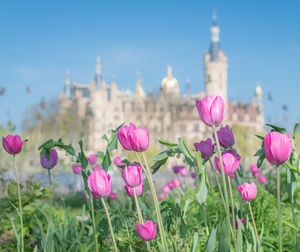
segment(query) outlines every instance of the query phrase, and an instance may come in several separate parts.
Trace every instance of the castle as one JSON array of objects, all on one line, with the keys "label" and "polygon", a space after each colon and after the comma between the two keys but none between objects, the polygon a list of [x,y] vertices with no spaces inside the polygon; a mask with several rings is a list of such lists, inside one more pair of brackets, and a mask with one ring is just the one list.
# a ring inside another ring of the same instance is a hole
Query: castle
[{"label": "castle", "polygon": [[262,102],[262,91],[260,85],[256,86],[255,95],[249,104],[244,104],[240,102],[231,101],[227,99],[227,58],[225,54],[221,49],[219,43],[219,34],[220,30],[216,23],[216,16],[214,15],[211,30],[211,43],[209,51],[205,53],[204,58],[205,80],[205,92],[199,92],[198,94],[180,93],[179,87],[177,79],[173,75],[170,65],[167,70],[167,75],[162,79],[159,96],[152,93],[146,94],[143,88],[142,81],[138,74],[136,84],[136,88],[135,92],[131,92],[119,90],[116,82],[106,83],[102,76],[100,57],[98,57],[96,63],[96,71],[95,78],[88,84],[83,84],[71,82],[69,72],[66,73],[65,88],[61,94],[59,101],[60,107],[63,112],[69,112],[82,119],[85,124],[85,131],[87,134],[87,146],[90,151],[95,151],[102,150],[105,146],[102,136],[118,126],[123,122],[127,123],[132,122],[138,126],[146,126],[149,132],[151,144],[155,144],[159,138],[160,139],[176,142],[179,137],[183,137],[200,140],[208,135],[207,128],[200,119],[195,104],[196,99],[201,99],[206,95],[220,95],[224,100],[226,107],[226,118],[223,124],[247,126],[258,132],[262,132],[264,128],[264,120]]}]

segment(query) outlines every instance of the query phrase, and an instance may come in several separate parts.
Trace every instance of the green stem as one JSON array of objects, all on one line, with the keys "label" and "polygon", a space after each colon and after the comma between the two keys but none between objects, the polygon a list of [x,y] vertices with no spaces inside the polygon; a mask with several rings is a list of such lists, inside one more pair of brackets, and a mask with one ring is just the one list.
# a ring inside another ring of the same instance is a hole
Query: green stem
[{"label": "green stem", "polygon": [[[295,227],[298,227],[297,224],[295,216],[294,205],[295,207],[294,199],[292,202],[292,213],[293,223]],[[297,238],[296,231],[294,228],[294,234],[295,244],[295,248],[297,244]]]},{"label": "green stem", "polygon": [[[223,186],[225,197],[225,202],[226,208],[225,206],[226,217],[228,224],[232,231],[232,226],[230,222],[229,206],[228,201],[228,195],[227,186],[226,182],[225,175],[222,158],[220,146],[219,141],[216,130],[215,126],[213,124],[212,129],[213,127],[213,133],[215,137],[215,139],[217,146],[218,153],[221,170]],[[229,238],[230,240],[230,237]]]},{"label": "green stem", "polygon": [[[135,189],[135,187],[133,187],[134,197],[135,202],[138,215],[139,223],[143,225],[144,223],[144,222],[141,211],[138,200]],[[150,245],[149,243],[145,241],[147,248],[149,252],[151,251]]]},{"label": "green stem", "polygon": [[145,163],[146,169],[143,166],[143,164],[140,159],[137,153],[135,151],[136,156],[138,160],[142,166],[147,179],[149,183],[151,192],[152,192],[152,196],[154,204],[157,217],[160,234],[163,246],[166,252],[168,249],[167,244],[164,232],[163,224],[160,211],[159,205],[156,192],[155,189],[152,178],[151,177],[150,172],[145,156],[143,152],[142,153],[143,158]]},{"label": "green stem", "polygon": [[18,171],[16,163],[16,158],[14,154],[14,164],[16,175],[17,188],[19,201],[20,216],[21,232],[21,251],[25,252],[24,251],[24,238],[23,221],[23,215],[22,206],[21,195],[20,191],[19,180]]},{"label": "green stem", "polygon": [[97,236],[96,230],[95,217],[94,210],[93,197],[90,193],[89,195],[90,199],[91,210],[92,216],[93,229],[94,233],[94,239],[96,250],[96,252],[100,251],[99,250]]},{"label": "green stem", "polygon": [[253,224],[254,228],[257,241],[258,244],[258,248],[259,252],[261,252],[260,240],[259,239],[257,230],[255,222],[253,215],[252,208],[251,209],[251,204],[249,201],[249,208]]},{"label": "green stem", "polygon": [[46,169],[48,170],[48,175],[50,187],[50,207],[49,211],[48,224],[46,236],[46,240],[48,243],[48,237],[50,229],[50,222],[52,213],[53,197],[53,189],[51,176],[50,169]]},{"label": "green stem", "polygon": [[118,251],[116,244],[115,238],[112,225],[111,222],[110,216],[106,205],[104,200],[101,196],[101,200],[107,216],[109,226],[113,242],[115,252],[116,251]]},{"label": "green stem", "polygon": [[209,160],[210,164],[213,171],[213,173],[215,177],[217,184],[221,197],[222,201],[224,205],[224,208],[226,208],[226,205],[223,193],[220,185],[219,180],[217,176],[216,171],[210,159]]},{"label": "green stem", "polygon": [[280,168],[281,167],[277,166],[277,200],[278,216],[278,223],[279,239],[279,252],[283,251],[282,250],[282,227],[281,218],[280,201]]},{"label": "green stem", "polygon": [[[130,237],[127,224],[125,222],[125,226],[128,237],[130,240]],[[132,250],[132,247],[130,243],[129,246],[130,252],[134,252]]]},{"label": "green stem", "polygon": [[207,217],[205,204],[202,204],[203,212],[204,214],[205,226],[207,238],[209,236],[209,232],[207,220]]},{"label": "green stem", "polygon": [[229,188],[230,192],[231,204],[232,209],[233,229],[233,237],[236,242],[236,231],[234,225],[235,227],[235,212],[234,203],[232,189],[231,180],[229,176],[227,177],[228,179]]}]

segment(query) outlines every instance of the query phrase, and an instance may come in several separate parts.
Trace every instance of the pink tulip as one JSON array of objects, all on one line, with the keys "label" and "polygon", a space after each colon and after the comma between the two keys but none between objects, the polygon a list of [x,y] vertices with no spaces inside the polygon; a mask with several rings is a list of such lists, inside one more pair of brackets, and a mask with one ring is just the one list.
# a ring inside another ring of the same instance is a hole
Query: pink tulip
[{"label": "pink tulip", "polygon": [[184,168],[179,171],[179,172],[182,177],[184,177],[188,176],[188,172],[189,173],[187,169],[185,168]]},{"label": "pink tulip", "polygon": [[129,166],[127,166],[123,169],[122,176],[127,185],[133,187],[139,186],[142,182],[143,178],[142,177],[142,167],[137,164],[133,164]]},{"label": "pink tulip", "polygon": [[119,157],[115,157],[113,161],[116,166],[125,166],[125,163],[123,163],[121,158]]},{"label": "pink tulip", "polygon": [[244,183],[240,186],[237,186],[238,191],[240,192],[241,198],[245,201],[251,201],[256,198],[257,192],[257,188],[255,183],[247,184],[249,183]]},{"label": "pink tulip", "polygon": [[226,149],[234,145],[235,142],[233,134],[231,129],[230,129],[228,125],[224,128],[222,127],[217,133],[218,139],[221,146]]},{"label": "pink tulip", "polygon": [[72,169],[75,174],[80,174],[82,170],[82,167],[81,166],[76,164],[75,162],[72,166]]},{"label": "pink tulip", "polygon": [[237,176],[233,173],[229,175],[230,178],[235,179],[236,177]]},{"label": "pink tulip", "polygon": [[206,141],[202,141],[199,143],[194,143],[194,148],[195,146],[196,151],[200,151],[202,159],[206,159],[211,157],[214,153],[214,146],[210,138],[209,137]]},{"label": "pink tulip", "polygon": [[[241,158],[236,152],[237,151],[228,150],[224,152],[222,152],[222,158],[224,171],[225,175],[230,175],[236,172],[236,171],[239,167]],[[220,162],[218,157],[215,157],[214,163],[217,170],[221,173],[221,171]]]},{"label": "pink tulip", "polygon": [[98,199],[102,197],[108,197],[111,191],[111,184],[110,175],[106,173],[107,172],[103,169],[100,170],[94,170],[89,176],[87,180],[89,189],[90,189],[92,193],[94,198]]},{"label": "pink tulip", "polygon": [[[128,196],[131,198],[135,197],[134,196],[133,188],[125,184],[124,187]],[[144,185],[143,181],[139,186],[135,187],[135,191],[137,196],[138,196],[142,195],[144,186]]]},{"label": "pink tulip", "polygon": [[[246,221],[245,219],[246,218],[242,218],[238,220],[243,224],[244,226]],[[237,231],[238,227],[238,221],[236,218],[235,223],[235,228]]]},{"label": "pink tulip", "polygon": [[93,171],[97,170],[101,170],[103,168],[101,166],[97,165],[96,164],[93,168]]},{"label": "pink tulip", "polygon": [[51,169],[57,164],[58,160],[58,155],[55,149],[50,149],[49,152],[49,159],[47,159],[46,154],[45,152],[40,158],[40,162],[43,168],[50,169]]},{"label": "pink tulip", "polygon": [[174,182],[173,181],[169,181],[168,183],[167,181],[167,184],[171,190],[174,186]]},{"label": "pink tulip", "polygon": [[97,155],[95,154],[93,154],[88,157],[87,158],[88,162],[90,165],[94,165],[97,161]]},{"label": "pink tulip", "polygon": [[158,199],[161,200],[165,198],[166,196],[164,194],[160,194],[159,196],[158,194]]},{"label": "pink tulip", "polygon": [[184,166],[174,165],[173,168],[173,172],[176,174],[178,174],[180,170],[184,168]]},{"label": "pink tulip", "polygon": [[266,180],[266,177],[264,176],[260,176],[259,179],[258,179],[261,184],[265,184]]},{"label": "pink tulip", "polygon": [[29,140],[25,139],[26,140],[22,141],[20,136],[18,135],[7,135],[7,136],[2,138],[2,145],[6,152],[13,155],[20,153],[22,149],[23,144]]},{"label": "pink tulip", "polygon": [[127,137],[131,146],[133,150],[137,152],[141,152],[146,151],[149,145],[149,135],[146,128],[138,128],[134,126],[136,125],[130,124],[128,131]]},{"label": "pink tulip", "polygon": [[163,187],[163,191],[166,195],[167,194],[170,192],[170,187],[167,185]]},{"label": "pink tulip", "polygon": [[126,151],[127,150],[132,150],[132,147],[128,139],[128,131],[130,126],[132,127],[136,127],[132,124],[131,123],[129,127],[125,125],[119,128],[118,133],[117,131],[117,136],[120,143]]},{"label": "pink tulip", "polygon": [[220,125],[225,116],[225,106],[223,100],[220,96],[212,97],[214,96],[205,96],[202,101],[197,100],[196,103],[197,108],[201,119],[206,125],[211,126],[215,125],[216,127]]},{"label": "pink tulip", "polygon": [[109,199],[114,200],[115,200],[117,196],[116,192],[111,192],[109,195]]},{"label": "pink tulip", "polygon": [[250,169],[253,177],[256,177],[260,175],[260,171],[257,166],[256,164],[252,164],[251,166],[250,164]]},{"label": "pink tulip", "polygon": [[265,154],[266,158],[270,164],[275,165],[280,165],[284,163],[289,159],[293,149],[289,134],[282,134],[278,132],[269,132],[265,137],[264,142]]},{"label": "pink tulip", "polygon": [[146,241],[150,241],[154,239],[155,239],[156,235],[156,225],[150,220],[148,221],[146,221],[143,225],[141,224],[136,224],[136,229],[139,236],[142,240]]},{"label": "pink tulip", "polygon": [[197,173],[196,172],[192,172],[191,175],[191,176],[194,180],[197,176]]},{"label": "pink tulip", "polygon": [[181,183],[180,179],[176,179],[174,180],[173,181],[173,187],[178,187],[182,184]]}]

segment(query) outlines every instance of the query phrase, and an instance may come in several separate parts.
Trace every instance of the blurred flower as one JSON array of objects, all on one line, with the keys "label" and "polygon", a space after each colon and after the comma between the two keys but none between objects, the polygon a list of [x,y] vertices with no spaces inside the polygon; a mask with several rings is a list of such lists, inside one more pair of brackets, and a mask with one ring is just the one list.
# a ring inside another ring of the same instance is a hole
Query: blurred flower
[{"label": "blurred flower", "polygon": [[264,176],[260,176],[258,179],[261,184],[265,184],[266,180],[266,177]]},{"label": "blurred flower", "polygon": [[85,196],[87,200],[90,200],[90,198],[88,194],[86,193],[85,192]]},{"label": "blurred flower", "polygon": [[154,239],[155,239],[156,235],[156,225],[150,220],[148,221],[146,221],[143,225],[141,224],[136,224],[136,229],[139,236],[142,240],[146,241],[150,241]]},{"label": "blurred flower", "polygon": [[170,187],[167,185],[163,187],[163,192],[166,194],[170,192]]},{"label": "blurred flower", "polygon": [[191,176],[194,180],[197,176],[197,173],[195,172],[191,172]]},{"label": "blurred flower", "polygon": [[265,136],[264,141],[265,154],[266,158],[270,164],[275,165],[280,165],[287,161],[289,159],[293,149],[289,134],[282,134],[278,132],[270,132]]},{"label": "blurred flower", "polygon": [[217,133],[218,139],[221,146],[226,149],[234,145],[235,142],[233,134],[231,129],[230,129],[228,125],[224,128],[222,127]]},{"label": "blurred flower", "polygon": [[136,128],[134,124],[130,124],[128,131],[127,137],[133,150],[137,152],[141,152],[146,151],[149,145],[149,135],[146,128]]},{"label": "blurred flower", "polygon": [[184,168],[184,166],[182,166],[174,165],[173,168],[173,172],[177,174],[177,172],[178,174],[180,170]]},{"label": "blurred flower", "polygon": [[114,200],[115,200],[117,196],[116,192],[111,192],[109,195],[109,199]]},{"label": "blurred flower", "polygon": [[[245,220],[246,222],[245,218],[242,218],[238,220],[243,224],[244,226],[245,224]],[[238,227],[238,221],[236,218],[235,223],[235,228],[237,231]]]},{"label": "blurred flower", "polygon": [[229,175],[230,178],[235,179],[236,177],[235,173],[233,173]]},{"label": "blurred flower", "polygon": [[256,198],[257,192],[257,188],[255,183],[247,184],[249,183],[244,183],[240,186],[237,186],[238,191],[240,192],[241,198],[245,201],[251,201]]},{"label": "blurred flower", "polygon": [[72,166],[72,169],[75,174],[80,174],[82,170],[82,167],[81,166],[76,164],[75,162]]},{"label": "blurred flower", "polygon": [[26,140],[22,141],[20,136],[18,135],[7,135],[7,136],[2,138],[2,145],[6,152],[13,155],[20,153],[22,149],[23,144],[29,140],[25,139]]},{"label": "blurred flower", "polygon": [[[222,152],[222,158],[224,171],[225,175],[230,175],[234,173],[239,168],[241,157],[236,153],[237,152],[232,150],[229,150]],[[215,157],[214,163],[217,170],[221,173],[221,169],[220,162],[218,157]]]},{"label": "blurred flower", "polygon": [[206,125],[210,126],[215,125],[216,127],[220,125],[225,116],[225,106],[222,98],[219,96],[213,97],[215,96],[205,96],[202,101],[198,100],[196,102],[196,106],[201,119]]},{"label": "blurred flower", "polygon": [[187,169],[185,168],[184,168],[179,171],[180,175],[184,177],[189,175],[187,174],[189,173]]},{"label": "blurred flower", "polygon": [[206,141],[202,141],[199,143],[195,142],[194,145],[196,151],[200,151],[202,159],[206,159],[211,157],[214,153],[214,146],[210,138],[209,137]]},{"label": "blurred flower", "polygon": [[107,172],[103,169],[100,170],[94,170],[89,176],[87,180],[89,189],[90,189],[92,193],[94,198],[98,199],[102,197],[108,197],[111,191],[111,184],[110,175],[106,173]]},{"label": "blurred flower", "polygon": [[[131,198],[135,197],[134,196],[133,188],[125,184],[124,187],[128,196]],[[142,195],[144,186],[144,185],[143,181],[139,186],[135,187],[135,191],[137,196],[138,196]]]},{"label": "blurred flower", "polygon": [[133,164],[129,166],[127,166],[123,169],[122,176],[124,180],[128,186],[135,187],[141,184],[142,180],[143,182],[142,175],[142,167],[137,164]]},{"label": "blurred flower", "polygon": [[93,168],[93,171],[97,170],[101,170],[103,168],[101,166],[97,165],[96,164]]},{"label": "blurred flower", "polygon": [[45,152],[40,158],[40,162],[43,168],[50,169],[51,169],[57,164],[58,160],[58,155],[55,149],[50,149],[49,152],[49,159],[47,159],[46,154]]},{"label": "blurred flower", "polygon": [[121,158],[119,157],[115,157],[113,161],[116,166],[123,166],[126,164],[124,163],[123,163]]},{"label": "blurred flower", "polygon": [[260,175],[260,171],[257,166],[256,164],[252,164],[251,166],[250,164],[250,169],[253,177],[259,177]]},{"label": "blurred flower", "polygon": [[[129,128],[132,124],[131,123],[129,127],[125,125],[119,128],[118,133],[117,131],[117,136],[120,143],[126,151],[127,150],[132,150],[132,147],[128,139],[128,132]],[[134,124],[133,126],[135,127]]]},{"label": "blurred flower", "polygon": [[97,161],[97,155],[95,154],[93,154],[88,157],[87,158],[88,162],[90,165],[94,165]]},{"label": "blurred flower", "polygon": [[158,194],[158,199],[161,200],[165,198],[166,196],[164,194],[160,194],[159,196]]},{"label": "blurred flower", "polygon": [[178,187],[182,184],[181,183],[180,179],[176,179],[174,180],[173,181],[173,187]]}]

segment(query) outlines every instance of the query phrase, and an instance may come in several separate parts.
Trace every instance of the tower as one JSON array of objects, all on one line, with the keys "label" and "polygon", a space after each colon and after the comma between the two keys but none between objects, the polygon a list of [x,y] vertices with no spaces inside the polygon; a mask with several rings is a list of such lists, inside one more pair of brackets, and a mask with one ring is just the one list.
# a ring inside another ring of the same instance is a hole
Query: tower
[{"label": "tower", "polygon": [[213,13],[213,23],[211,29],[211,43],[210,50],[206,53],[204,58],[205,78],[205,82],[206,94],[214,96],[220,95],[223,99],[226,104],[227,98],[227,58],[223,51],[220,49],[219,40],[219,36],[220,30],[216,22],[216,15],[217,14]]},{"label": "tower", "polygon": [[71,88],[70,83],[71,85],[70,78],[69,70],[66,70],[65,83],[65,97],[68,99],[72,98],[71,97]]},{"label": "tower", "polygon": [[136,88],[136,93],[137,97],[144,98],[146,97],[146,95],[144,91],[142,83],[142,79],[141,79],[139,71],[137,71],[137,75]]},{"label": "tower", "polygon": [[179,87],[177,79],[172,76],[172,67],[170,66],[168,66],[167,72],[167,76],[164,78],[163,79],[161,83],[161,98],[167,101],[172,102],[176,101],[179,99],[179,95],[180,91],[179,92]]},{"label": "tower", "polygon": [[99,56],[96,58],[96,62],[95,73],[96,73],[95,77],[96,85],[97,89],[100,89],[101,87],[101,60]]}]

